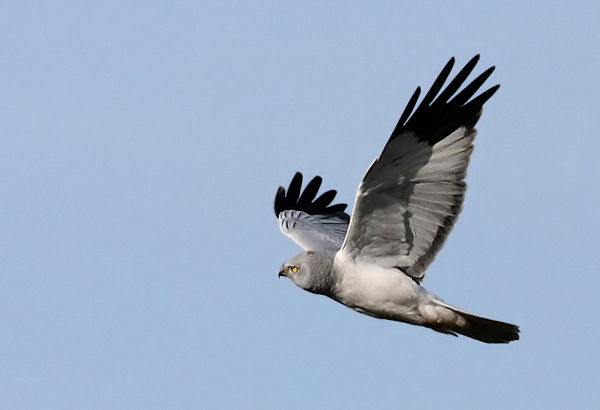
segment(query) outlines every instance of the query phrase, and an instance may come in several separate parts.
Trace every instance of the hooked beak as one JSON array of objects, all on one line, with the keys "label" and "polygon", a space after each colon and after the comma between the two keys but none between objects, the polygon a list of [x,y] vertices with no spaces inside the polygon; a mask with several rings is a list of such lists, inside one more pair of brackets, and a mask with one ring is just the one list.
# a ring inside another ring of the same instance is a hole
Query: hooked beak
[{"label": "hooked beak", "polygon": [[281,276],[286,276],[284,267],[282,267],[279,272],[278,274],[278,278],[283,277]]}]

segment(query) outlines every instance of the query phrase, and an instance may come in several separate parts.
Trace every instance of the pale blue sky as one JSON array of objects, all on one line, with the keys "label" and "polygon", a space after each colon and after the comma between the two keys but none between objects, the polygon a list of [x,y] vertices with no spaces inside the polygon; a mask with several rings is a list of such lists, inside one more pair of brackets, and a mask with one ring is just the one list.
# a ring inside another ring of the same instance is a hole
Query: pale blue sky
[{"label": "pale blue sky", "polygon": [[[3,2],[0,6],[0,71],[3,78],[0,105],[0,407],[4,409],[307,409],[432,409],[597,408],[599,400],[600,330],[598,215],[600,52],[600,2],[525,2],[153,2],[60,2]],[[522,340],[505,346],[493,346],[363,316],[323,297],[312,295],[277,277],[279,266],[299,249],[279,233],[271,206],[276,187],[287,184],[295,171],[323,175],[325,188],[338,188],[341,200],[352,203],[358,182],[383,145],[416,85],[428,86],[451,55],[460,66],[476,53],[483,55],[477,73],[491,65],[498,66],[489,83],[503,85],[485,108],[468,176],[469,188],[463,214],[424,284],[460,308],[521,325]]]}]

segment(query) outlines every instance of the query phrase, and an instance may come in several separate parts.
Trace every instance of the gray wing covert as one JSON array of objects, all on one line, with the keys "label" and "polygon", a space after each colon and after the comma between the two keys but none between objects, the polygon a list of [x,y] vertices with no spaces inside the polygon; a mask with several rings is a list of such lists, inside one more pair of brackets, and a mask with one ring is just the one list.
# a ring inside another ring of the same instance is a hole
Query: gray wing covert
[{"label": "gray wing covert", "polygon": [[303,192],[301,189],[303,176],[298,171],[292,179],[286,192],[284,187],[279,187],[275,199],[274,207],[282,232],[306,250],[328,250],[337,251],[341,247],[348,227],[350,216],[344,211],[348,204],[340,203],[331,205],[337,192],[333,190],[328,191],[316,198],[323,179],[319,176],[314,177],[306,186]]},{"label": "gray wing covert", "polygon": [[362,258],[386,267],[397,267],[418,281],[424,279],[425,271],[443,244],[454,224],[461,209],[466,188],[465,177],[475,133],[474,127],[481,113],[482,105],[499,89],[497,85],[472,98],[492,72],[494,66],[485,71],[451,99],[461,86],[476,65],[479,56],[475,56],[440,93],[453,66],[454,58],[448,62],[413,114],[413,110],[420,93],[420,87],[413,94],[389,140],[380,155],[370,167],[358,189],[355,207],[346,239],[340,252],[355,258]]}]

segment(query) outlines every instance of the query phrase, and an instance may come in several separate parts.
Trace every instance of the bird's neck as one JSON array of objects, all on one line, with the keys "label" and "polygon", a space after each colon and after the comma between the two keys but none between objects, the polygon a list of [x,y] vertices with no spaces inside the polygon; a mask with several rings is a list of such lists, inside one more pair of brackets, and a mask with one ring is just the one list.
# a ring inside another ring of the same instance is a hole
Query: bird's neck
[{"label": "bird's neck", "polygon": [[311,287],[307,290],[313,293],[330,296],[333,290],[335,279],[333,273],[333,268],[335,253],[323,252],[319,253],[320,263],[320,270],[316,274]]}]

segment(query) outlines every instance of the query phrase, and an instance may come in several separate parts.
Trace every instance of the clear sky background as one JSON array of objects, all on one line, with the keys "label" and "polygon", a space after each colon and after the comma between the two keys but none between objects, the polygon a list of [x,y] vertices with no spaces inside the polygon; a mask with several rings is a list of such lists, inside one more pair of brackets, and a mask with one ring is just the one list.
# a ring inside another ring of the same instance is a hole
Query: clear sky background
[{"label": "clear sky background", "polygon": [[[221,2],[43,2],[0,3],[0,70],[2,77],[0,128],[0,409],[307,409],[430,409],[597,408],[600,402],[599,189],[600,4],[596,2],[401,2],[397,1]],[[280,234],[272,209],[273,193],[297,171],[325,177],[324,187],[338,189],[340,200],[352,204],[359,180],[383,146],[416,85],[428,87],[451,55],[460,67],[476,53],[483,55],[476,74],[491,65],[498,66],[488,84],[503,84],[485,108],[468,177],[469,188],[463,212],[445,247],[429,270],[425,286],[460,308],[521,325],[521,341],[507,345],[491,345],[360,315],[324,297],[303,292],[286,279],[277,279],[278,268],[300,248]]]}]

